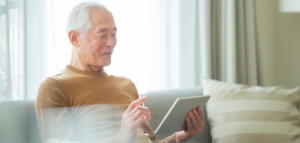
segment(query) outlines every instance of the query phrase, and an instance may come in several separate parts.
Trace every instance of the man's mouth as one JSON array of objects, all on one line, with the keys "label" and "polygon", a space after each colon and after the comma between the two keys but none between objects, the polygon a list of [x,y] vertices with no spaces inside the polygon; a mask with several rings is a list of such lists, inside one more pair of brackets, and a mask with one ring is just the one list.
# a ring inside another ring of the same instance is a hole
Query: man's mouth
[{"label": "man's mouth", "polygon": [[101,55],[109,55],[113,54],[109,52],[108,53],[104,53]]}]

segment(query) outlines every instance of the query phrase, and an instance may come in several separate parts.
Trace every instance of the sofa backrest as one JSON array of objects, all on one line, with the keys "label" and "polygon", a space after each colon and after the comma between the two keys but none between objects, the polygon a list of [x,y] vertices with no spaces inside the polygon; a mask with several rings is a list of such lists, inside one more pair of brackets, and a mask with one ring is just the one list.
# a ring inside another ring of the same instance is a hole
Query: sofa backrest
[{"label": "sofa backrest", "polygon": [[37,124],[35,112],[35,101],[33,100],[17,100],[15,101],[6,101],[0,102],[0,143],[42,143],[37,125]]},{"label": "sofa backrest", "polygon": [[[14,101],[6,101],[0,102],[0,143],[41,143],[42,141],[39,132],[36,119],[35,108],[35,100],[18,100]],[[201,86],[196,88],[178,89],[171,90],[155,91],[140,95],[143,96],[147,96],[147,100],[145,104],[151,111],[152,120],[150,122],[150,126],[155,132],[155,130],[167,112],[174,102],[178,97],[197,96],[201,96],[203,93]],[[206,117],[206,111],[207,110],[203,109],[205,117],[204,124],[204,128],[202,132],[198,135],[191,139],[188,143],[194,142],[201,143],[211,143],[210,133]],[[172,134],[164,134],[162,135],[156,135],[159,140]]]},{"label": "sofa backrest", "polygon": [[[140,96],[147,96],[147,100],[144,105],[150,109],[152,119],[150,121],[150,127],[154,132],[164,117],[175,101],[178,97],[200,96],[204,95],[203,94],[203,88],[201,87],[194,87],[196,88],[176,89],[169,90],[155,91],[149,92],[145,94],[141,94]],[[204,115],[204,128],[200,134],[194,137],[186,143],[196,143],[194,142],[201,143],[211,143],[211,139],[209,127],[206,116],[206,111],[207,110],[203,109]],[[173,133],[169,134],[165,134],[157,135],[157,139],[162,139],[169,136],[173,134]]]}]

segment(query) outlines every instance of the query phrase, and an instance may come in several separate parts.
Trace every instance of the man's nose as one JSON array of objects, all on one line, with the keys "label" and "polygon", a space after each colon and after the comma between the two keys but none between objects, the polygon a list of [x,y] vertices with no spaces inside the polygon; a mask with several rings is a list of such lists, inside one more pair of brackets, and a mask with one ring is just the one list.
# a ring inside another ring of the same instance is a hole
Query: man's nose
[{"label": "man's nose", "polygon": [[109,34],[107,38],[106,45],[107,46],[112,47],[114,43],[113,38],[110,34]]}]

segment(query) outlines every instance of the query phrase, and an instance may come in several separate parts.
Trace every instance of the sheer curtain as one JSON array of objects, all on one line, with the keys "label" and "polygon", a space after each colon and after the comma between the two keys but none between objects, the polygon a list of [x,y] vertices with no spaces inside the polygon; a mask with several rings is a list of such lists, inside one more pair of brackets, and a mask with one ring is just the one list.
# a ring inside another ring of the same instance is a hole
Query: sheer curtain
[{"label": "sheer curtain", "polygon": [[[118,43],[114,51],[112,64],[106,68],[107,73],[119,76],[124,76],[132,80],[136,85],[140,93],[144,93],[150,90],[155,90],[186,87],[196,86],[194,77],[196,72],[194,71],[195,57],[191,45],[185,46],[182,41],[180,36],[185,27],[180,27],[184,13],[193,13],[195,9],[194,0],[192,3],[178,0],[147,0],[143,1],[137,0],[102,0],[101,2],[111,10],[114,15],[118,29]],[[0,0],[0,59],[0,100],[35,99],[40,83],[48,76],[54,75],[65,67],[69,63],[71,56],[71,46],[65,33],[67,18],[72,7],[83,0],[44,0],[46,1],[34,0],[27,1],[21,0]],[[189,32],[185,33],[191,38],[185,38],[185,42],[190,42],[189,39],[195,39],[192,34],[187,34],[194,30],[189,28]],[[181,7],[181,3],[187,3],[186,7]],[[194,19],[194,17],[186,17],[189,19]],[[196,25],[193,20],[192,25]],[[193,7],[190,11],[189,6]]]},{"label": "sheer curtain", "polygon": [[16,100],[24,98],[24,65],[23,60],[24,50],[23,52],[24,44],[24,29],[23,0],[16,0],[12,1],[0,0],[0,101],[9,100]]},{"label": "sheer curtain", "polygon": [[[124,76],[132,80],[137,86],[139,93],[144,93],[148,91],[175,88],[183,88],[201,86],[201,77],[216,79],[230,82],[256,85],[261,83],[259,48],[258,36],[256,31],[255,0],[178,0],[100,0],[113,13],[118,30],[118,42],[112,57],[112,64],[104,69],[110,74],[118,76]],[[69,63],[71,56],[71,46],[67,39],[66,28],[68,15],[73,6],[85,0],[48,0],[44,1],[36,0],[25,1],[21,0],[0,0],[0,100],[35,99],[39,85],[48,76],[53,75],[60,71]]]},{"label": "sheer curtain", "polygon": [[45,56],[46,42],[45,40],[47,35],[46,30],[46,22],[44,19],[47,15],[43,12],[46,11],[44,1],[36,0],[0,0],[0,101],[11,100],[34,99],[36,95],[39,85],[46,76]]},{"label": "sheer curtain", "polygon": [[170,35],[174,38],[165,39],[165,42],[172,43],[167,46],[168,52],[172,58],[168,61],[167,65],[172,67],[167,68],[173,73],[171,79],[171,83],[176,84],[174,87],[180,88],[197,86],[201,85],[201,78],[209,78],[224,81],[231,83],[237,83],[255,85],[262,85],[262,79],[260,63],[261,62],[259,42],[259,36],[257,32],[257,25],[255,0],[193,0],[189,1],[177,0],[168,0],[164,1],[171,9],[177,7],[175,11],[169,10],[170,13],[164,19],[171,20],[170,30],[165,33]]},{"label": "sheer curtain", "polygon": [[[148,0],[144,1],[138,0],[101,0],[100,2],[103,4],[113,13],[118,30],[117,35],[118,41],[112,57],[112,64],[104,69],[110,74],[118,76],[124,76],[132,80],[136,85],[140,93],[144,93],[150,90],[157,90],[161,89],[172,88],[172,83],[168,82],[166,78],[167,77],[171,78],[172,74],[177,72],[171,72],[166,58],[170,56],[171,54],[167,52],[165,41],[166,37],[166,27],[170,26],[171,24],[166,25],[165,14],[164,1],[158,0]],[[71,47],[65,31],[67,19],[69,13],[73,6],[85,0],[48,0],[48,12],[47,16],[48,30],[47,65],[47,75],[50,76],[63,69],[69,63],[71,56]],[[174,8],[173,11],[177,11]]]},{"label": "sheer curtain", "polygon": [[[199,64],[199,51],[197,41],[201,39],[196,31],[201,24],[197,23],[198,9],[199,2],[195,0],[191,1],[171,0],[147,0],[143,1],[137,0],[102,0],[101,2],[113,13],[118,29],[118,43],[115,49],[113,56],[112,64],[104,69],[110,74],[118,76],[124,76],[132,80],[137,86],[139,93],[144,93],[151,90],[192,87],[200,85],[200,76],[199,71],[202,67]],[[14,92],[18,91],[13,86],[8,87],[8,81],[12,85],[13,79],[11,75],[13,72],[7,70],[13,70],[6,65],[13,65],[15,71],[24,75],[17,78],[21,80],[20,90],[24,88],[19,98],[13,98],[12,94],[5,94],[7,98],[2,100],[13,99],[35,99],[39,85],[47,76],[51,76],[62,70],[69,63],[71,56],[71,46],[65,33],[66,29],[68,15],[73,6],[85,0],[49,0],[45,1],[33,0],[27,1],[23,4],[25,17],[24,28],[24,47],[16,51],[20,52],[24,49],[23,55],[15,54],[11,56],[24,61],[24,65],[12,64],[10,60],[2,59],[1,70],[2,77],[1,86],[1,92]],[[1,50],[6,50],[5,44],[9,42],[2,42]],[[1,58],[9,58],[9,53],[1,52],[4,56]],[[5,32],[0,33],[6,35],[8,28],[1,28]],[[4,37],[0,40],[8,41]],[[6,23],[2,19],[1,24]],[[7,1],[1,0],[2,4]],[[202,16],[206,13],[202,11]],[[22,42],[22,39],[17,41]]]}]

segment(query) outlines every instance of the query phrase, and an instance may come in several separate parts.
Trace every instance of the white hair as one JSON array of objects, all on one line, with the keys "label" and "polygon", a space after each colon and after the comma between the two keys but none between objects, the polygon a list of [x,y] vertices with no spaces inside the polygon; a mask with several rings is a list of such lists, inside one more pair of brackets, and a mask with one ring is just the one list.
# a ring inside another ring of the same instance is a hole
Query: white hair
[{"label": "white hair", "polygon": [[81,35],[83,35],[91,29],[93,25],[90,19],[90,14],[91,10],[96,9],[107,9],[104,5],[98,2],[94,2],[86,1],[88,2],[83,2],[76,5],[71,11],[69,15],[68,22],[66,30],[67,34],[71,31],[75,31],[79,33]]}]

